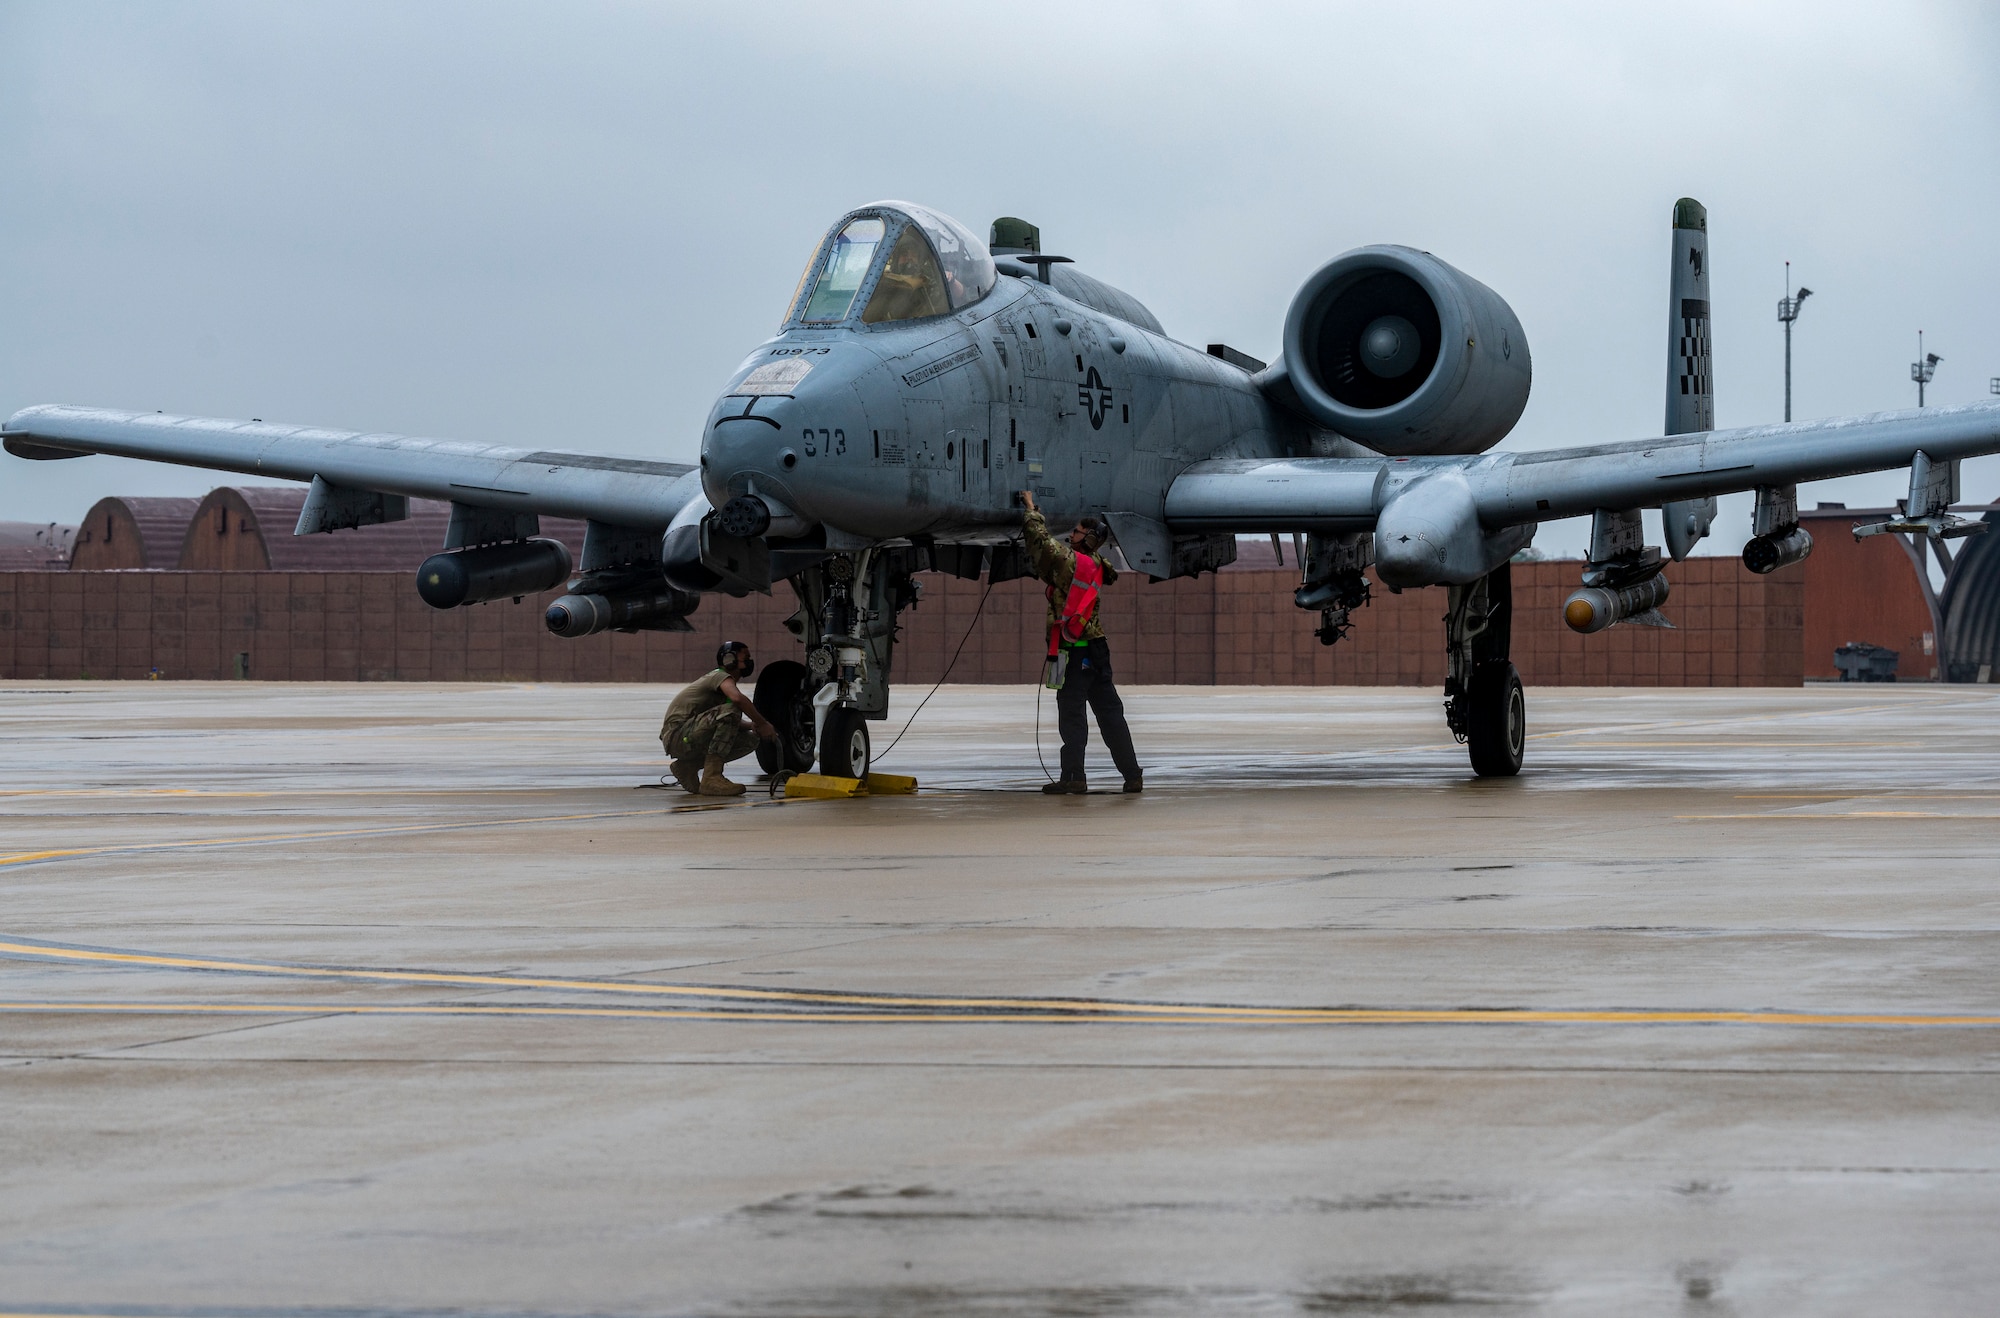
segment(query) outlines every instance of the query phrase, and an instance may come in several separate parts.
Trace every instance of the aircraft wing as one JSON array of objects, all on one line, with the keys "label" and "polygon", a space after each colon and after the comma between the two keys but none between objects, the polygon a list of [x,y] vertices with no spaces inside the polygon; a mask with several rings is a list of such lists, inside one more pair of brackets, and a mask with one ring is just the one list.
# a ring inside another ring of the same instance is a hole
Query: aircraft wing
[{"label": "aircraft wing", "polygon": [[1166,498],[1166,520],[1173,529],[1241,532],[1370,530],[1389,503],[1436,480],[1463,491],[1487,531],[1613,509],[1655,507],[1675,501],[1908,466],[1920,450],[1934,463],[2000,452],[2000,404],[1984,403],[1720,431],[1578,448],[1464,457],[1235,459],[1195,463],[1176,479]]},{"label": "aircraft wing", "polygon": [[382,433],[360,433],[281,424],[61,406],[38,406],[19,411],[0,426],[0,446],[18,457],[46,460],[105,454],[295,481],[314,480],[349,489],[457,502],[475,507],[585,519],[622,527],[664,531],[682,507],[700,494],[699,477],[689,465],[552,450],[531,450]]}]

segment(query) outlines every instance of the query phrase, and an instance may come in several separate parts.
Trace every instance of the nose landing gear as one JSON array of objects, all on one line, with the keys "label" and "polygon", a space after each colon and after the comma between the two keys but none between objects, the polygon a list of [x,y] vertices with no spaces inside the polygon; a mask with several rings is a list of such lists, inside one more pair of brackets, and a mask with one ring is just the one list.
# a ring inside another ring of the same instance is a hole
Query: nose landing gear
[{"label": "nose landing gear", "polygon": [[833,776],[863,779],[867,778],[871,759],[871,744],[865,716],[851,706],[836,705],[828,710],[820,739],[819,758],[822,773]]},{"label": "nose landing gear", "polygon": [[[821,774],[865,779],[873,756],[868,722],[886,717],[897,612],[916,601],[906,553],[866,549],[828,558],[789,577],[802,607],[788,626],[805,643],[807,663],[783,661],[770,667],[755,696],[760,711],[781,729],[779,744],[760,747],[758,760],[767,773],[806,771],[817,757]],[[770,706],[764,703],[765,684],[771,684]]]}]

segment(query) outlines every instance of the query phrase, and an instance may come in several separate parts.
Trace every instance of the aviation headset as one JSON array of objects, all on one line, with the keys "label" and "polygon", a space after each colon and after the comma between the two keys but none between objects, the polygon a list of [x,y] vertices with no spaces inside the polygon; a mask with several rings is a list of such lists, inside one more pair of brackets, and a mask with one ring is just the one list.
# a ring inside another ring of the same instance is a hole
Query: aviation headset
[{"label": "aviation headset", "polygon": [[[746,643],[736,640],[723,642],[716,654],[716,666],[736,679],[741,680],[749,677],[755,669],[754,659],[748,658],[750,648]],[[745,656],[740,671],[731,666],[733,657],[739,653]]]},{"label": "aviation headset", "polygon": [[1104,522],[1095,516],[1084,516],[1078,520],[1078,526],[1085,531],[1091,542],[1091,549],[1093,553],[1103,547],[1107,538],[1107,529]]}]

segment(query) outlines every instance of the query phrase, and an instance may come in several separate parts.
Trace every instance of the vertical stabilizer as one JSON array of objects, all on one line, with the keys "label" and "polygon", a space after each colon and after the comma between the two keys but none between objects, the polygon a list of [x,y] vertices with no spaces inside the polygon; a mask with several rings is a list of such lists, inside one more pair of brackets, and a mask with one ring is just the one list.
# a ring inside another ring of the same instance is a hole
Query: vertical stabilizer
[{"label": "vertical stabilizer", "polygon": [[[1715,427],[1712,383],[1707,221],[1705,207],[1690,197],[1677,201],[1673,217],[1664,434],[1672,435],[1709,431]],[[1672,559],[1683,560],[1708,531],[1716,514],[1716,499],[1710,498],[1670,503],[1663,508],[1664,533]]]}]

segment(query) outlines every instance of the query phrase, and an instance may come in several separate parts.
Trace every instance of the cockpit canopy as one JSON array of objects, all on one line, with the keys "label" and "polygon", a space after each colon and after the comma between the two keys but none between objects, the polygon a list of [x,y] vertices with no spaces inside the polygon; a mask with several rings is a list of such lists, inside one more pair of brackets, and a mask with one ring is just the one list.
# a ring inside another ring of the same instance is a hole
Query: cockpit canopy
[{"label": "cockpit canopy", "polygon": [[828,327],[857,317],[862,324],[873,325],[943,315],[972,304],[990,292],[998,277],[986,245],[955,221],[923,206],[892,200],[865,207],[846,215],[831,229],[805,269],[785,322]]}]

